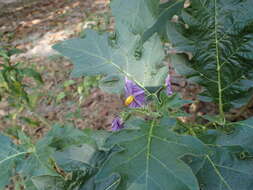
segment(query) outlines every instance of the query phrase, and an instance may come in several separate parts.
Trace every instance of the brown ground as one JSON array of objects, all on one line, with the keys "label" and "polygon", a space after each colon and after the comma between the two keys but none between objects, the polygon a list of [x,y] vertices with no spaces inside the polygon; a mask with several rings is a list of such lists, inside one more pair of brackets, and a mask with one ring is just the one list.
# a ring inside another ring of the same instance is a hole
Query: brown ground
[{"label": "brown ground", "polygon": [[[52,123],[58,122],[63,123],[74,123],[77,127],[82,128],[90,127],[98,129],[110,127],[113,118],[122,107],[122,102],[119,97],[103,93],[97,88],[90,89],[90,92],[86,94],[82,101],[79,100],[82,95],[77,93],[77,88],[83,83],[83,79],[74,79],[74,84],[67,87],[63,87],[64,82],[70,79],[69,74],[72,67],[69,61],[58,56],[56,56],[50,47],[58,41],[78,35],[85,27],[90,27],[102,30],[110,29],[105,21],[108,17],[108,0],[39,0],[35,1],[27,1],[24,3],[13,3],[4,6],[0,13],[0,30],[1,40],[0,45],[9,45],[22,49],[25,53],[17,57],[14,57],[14,61],[24,61],[26,66],[33,66],[42,74],[45,84],[40,88],[38,88],[34,91],[39,95],[34,113],[23,111],[18,115],[31,117],[35,120],[39,120],[35,115],[39,115]],[[32,135],[39,132],[49,130],[42,122],[33,128],[26,126],[29,124],[4,118],[8,115],[15,113],[16,109],[11,108],[5,100],[0,103],[0,129],[5,130],[10,127],[18,125],[27,131]],[[63,91],[67,94],[63,99],[57,101],[57,95]]]},{"label": "brown ground", "polygon": [[[80,101],[81,95],[77,89],[83,83],[83,79],[74,79],[74,84],[64,87],[64,82],[70,80],[69,74],[72,67],[71,63],[65,59],[56,55],[50,47],[58,41],[79,35],[83,28],[91,27],[101,30],[111,30],[113,26],[108,6],[109,0],[25,0],[25,3],[14,3],[6,5],[1,5],[0,14],[0,45],[10,45],[24,50],[24,53],[17,57],[12,58],[15,61],[23,61],[25,66],[32,66],[41,72],[46,85],[31,91],[37,93],[36,109],[31,112],[23,111],[18,115],[30,117],[37,121],[41,121],[35,115],[39,115],[50,123],[60,122],[63,123],[74,123],[77,127],[82,128],[92,127],[98,129],[104,128],[108,129],[114,116],[123,108],[122,101],[119,97],[103,93],[97,88],[89,89],[84,98]],[[175,91],[181,92],[184,98],[194,100],[193,104],[185,108],[195,116],[186,120],[193,122],[196,115],[211,114],[216,112],[216,107],[212,104],[207,104],[196,101],[196,95],[201,89],[197,86],[192,84],[188,84],[182,77],[178,75],[171,69],[173,89]],[[31,127],[26,123],[14,120],[6,119],[6,115],[12,114],[16,111],[10,107],[4,100],[0,104],[0,130],[6,130],[11,127],[18,125],[28,132],[33,136],[41,136],[41,132],[49,130],[45,123],[41,122],[35,124]],[[66,92],[66,96],[62,100],[57,100],[57,96],[62,92]]]}]

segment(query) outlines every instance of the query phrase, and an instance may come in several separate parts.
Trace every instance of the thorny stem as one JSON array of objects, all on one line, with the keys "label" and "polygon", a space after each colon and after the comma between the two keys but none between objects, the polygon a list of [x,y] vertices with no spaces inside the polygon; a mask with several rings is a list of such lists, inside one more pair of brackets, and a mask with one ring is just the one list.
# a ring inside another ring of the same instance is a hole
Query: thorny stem
[{"label": "thorny stem", "polygon": [[217,13],[218,15],[217,10],[217,3],[216,1],[218,0],[215,0],[215,9],[214,7],[215,11],[215,38],[216,54],[217,71],[218,77],[217,75],[218,79],[218,84],[219,100],[219,112],[221,117],[224,122],[225,122],[225,117],[223,107],[222,94],[221,77],[221,66],[219,56],[219,42],[217,32],[218,28]]}]

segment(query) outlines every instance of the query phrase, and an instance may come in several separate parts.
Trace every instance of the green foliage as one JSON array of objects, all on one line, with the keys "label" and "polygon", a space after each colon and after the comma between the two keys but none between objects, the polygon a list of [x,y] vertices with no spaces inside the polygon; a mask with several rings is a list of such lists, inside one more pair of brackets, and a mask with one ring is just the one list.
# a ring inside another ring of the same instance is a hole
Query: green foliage
[{"label": "green foliage", "polygon": [[2,57],[4,62],[1,64],[0,71],[0,100],[5,97],[11,105],[15,106],[21,109],[22,109],[22,105],[32,106],[32,98],[30,97],[28,92],[26,88],[27,84],[24,83],[24,79],[27,78],[31,78],[35,81],[36,81],[38,85],[43,84],[43,80],[41,76],[38,72],[31,68],[25,68],[21,62],[13,63],[11,61],[10,57],[15,54],[20,53],[18,49],[12,49],[8,50],[4,49],[0,49],[0,58]]},{"label": "green foliage", "polygon": [[[203,99],[215,102],[219,104],[220,115],[224,115],[224,109],[226,110],[232,106],[233,102],[244,97],[247,92],[252,86],[252,80],[253,42],[252,40],[253,12],[251,8],[253,4],[251,0],[243,1],[236,1],[232,0],[227,1],[223,0],[218,1],[214,0],[209,1],[203,0],[192,0],[190,6],[182,11],[180,22],[187,24],[187,28],[183,27],[176,23],[170,23],[168,27],[167,33],[174,47],[178,51],[192,53],[192,58],[189,62],[185,61],[180,64],[185,64],[185,68],[189,67],[191,72],[184,71],[181,67],[182,73],[207,89],[202,93]],[[176,66],[178,63],[174,63]]]},{"label": "green foliage", "polygon": [[[28,186],[31,181],[38,190],[47,188],[58,189],[62,189],[63,187],[67,189],[74,189],[80,186],[84,186],[83,183],[90,180],[94,174],[110,153],[98,149],[103,138],[107,137],[106,132],[102,133],[94,133],[90,135],[90,131],[84,132],[69,126],[54,125],[52,130],[42,139],[40,140],[34,145],[28,137],[24,133],[20,132],[19,139],[21,140],[22,144],[18,146],[11,142],[10,138],[1,135],[0,170],[1,180],[1,188],[9,183],[8,179],[16,174],[20,175],[24,178],[26,178],[25,186]],[[99,139],[97,144],[95,139]],[[23,150],[29,150],[27,151],[21,151]]]},{"label": "green foliage", "polygon": [[197,156],[202,156],[207,153],[206,147],[199,141],[193,137],[187,136],[178,136],[166,127],[160,125],[155,121],[146,123],[138,124],[139,130],[123,130],[115,134],[108,139],[105,145],[107,147],[112,147],[115,143],[118,147],[118,151],[114,153],[112,157],[105,163],[98,175],[98,180],[115,173],[119,173],[121,176],[121,182],[118,189],[122,190],[129,189],[151,189],[162,189],[166,190],[183,189],[195,190],[199,189],[197,180],[190,169],[180,158],[184,155],[190,154]]},{"label": "green foliage", "polygon": [[[19,131],[15,143],[7,136],[0,135],[0,189],[10,182],[10,178],[18,176],[24,188],[30,190],[62,189],[71,190],[226,190],[251,190],[253,185],[252,169],[253,143],[252,118],[234,123],[233,117],[226,116],[226,111],[234,105],[245,105],[243,100],[250,100],[249,95],[252,91],[253,77],[252,63],[253,59],[253,29],[253,2],[249,0],[191,0],[188,7],[184,9],[184,0],[172,0],[159,5],[160,0],[113,0],[111,4],[112,14],[115,18],[115,33],[101,33],[90,29],[85,31],[85,37],[67,40],[54,46],[57,51],[69,58],[74,64],[73,77],[91,76],[77,88],[79,95],[86,93],[85,89],[90,89],[100,79],[100,88],[108,92],[121,93],[124,86],[124,78],[131,80],[145,90],[146,100],[144,107],[125,109],[120,115],[125,129],[113,132],[86,130],[82,131],[71,126],[63,125],[54,125],[50,131],[41,139],[34,144],[30,138],[26,136],[24,132]],[[170,42],[177,54],[169,54],[170,59],[176,71],[204,87],[204,91],[200,94],[201,100],[207,100],[218,103],[220,115],[206,115],[196,119],[196,123],[184,123],[178,118],[190,116],[184,109],[185,105],[193,102],[182,99],[178,93],[170,95],[166,94],[166,89],[171,85],[164,81],[168,71],[168,67],[162,63],[165,56],[162,41]],[[10,65],[10,57],[12,53],[5,50],[0,50],[0,54],[3,58],[5,64],[0,72],[0,79],[4,82],[2,87],[16,99],[29,103],[29,99],[22,82],[23,77],[31,77],[41,84],[42,80],[39,74],[28,68],[18,68],[18,64]],[[64,83],[65,89],[75,82],[71,80]],[[60,93],[57,97],[58,101],[65,97],[66,93]],[[250,106],[253,102],[249,102],[243,107],[242,112]]]},{"label": "green foliage", "polygon": [[201,185],[202,189],[206,190],[219,189],[225,190],[244,189],[246,190],[251,188],[253,184],[252,179],[251,170],[253,169],[252,152],[253,154],[252,147],[252,123],[253,119],[251,118],[248,120],[244,121],[233,124],[234,130],[231,134],[224,134],[219,132],[211,131],[202,138],[207,142],[212,150],[212,153],[203,160],[199,161],[203,164],[197,173],[197,177]]},{"label": "green foliage", "polygon": [[[76,77],[84,75],[103,75],[104,77],[101,83],[102,88],[111,92],[121,93],[125,75],[143,87],[152,87],[161,86],[163,83],[168,70],[166,66],[161,63],[164,56],[162,45],[157,35],[152,37],[140,48],[140,39],[145,30],[147,30],[156,18],[154,6],[158,6],[158,1],[138,1],[132,0],[130,1],[113,1],[111,5],[113,15],[116,19],[116,31],[115,36],[110,38],[110,34],[99,34],[92,30],[85,30],[86,37],[82,39],[77,38],[65,41],[54,46],[55,49],[72,60],[75,66],[72,75]],[[143,7],[136,12],[135,7]],[[156,54],[152,54],[154,50],[156,50]]]},{"label": "green foliage", "polygon": [[16,145],[12,143],[11,139],[5,136],[1,135],[0,136],[0,179],[1,177],[0,184],[0,189],[2,189],[5,185],[9,184],[10,178],[11,177],[13,173],[13,169],[15,165],[15,160],[12,158],[18,157],[27,153],[27,152],[20,151]]}]

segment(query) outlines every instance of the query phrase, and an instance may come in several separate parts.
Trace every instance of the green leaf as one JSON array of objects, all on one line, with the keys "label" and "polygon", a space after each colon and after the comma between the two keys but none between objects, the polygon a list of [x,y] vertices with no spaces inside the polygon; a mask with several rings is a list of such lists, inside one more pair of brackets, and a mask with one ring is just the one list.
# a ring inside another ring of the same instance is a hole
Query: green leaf
[{"label": "green leaf", "polygon": [[122,78],[117,76],[109,75],[111,76],[105,77],[100,81],[100,83],[99,87],[104,91],[110,93],[120,94],[122,92],[124,85]]},{"label": "green leaf", "polygon": [[[156,21],[158,15],[159,5],[159,0],[143,0],[139,1],[131,0],[126,1],[122,0],[115,0],[110,4],[111,10],[112,8],[112,13],[116,20],[116,32],[117,30],[121,36],[121,32],[128,33],[127,30],[129,30],[133,33],[136,34],[140,34],[142,35],[147,29],[149,27]],[[127,40],[126,38],[123,40]]]},{"label": "green leaf", "polygon": [[159,110],[165,110],[169,108],[174,110],[178,109],[182,107],[186,104],[192,103],[192,101],[188,100],[186,100],[182,99],[180,95],[177,93],[173,93],[173,95],[169,96],[165,93],[161,93],[159,98],[161,102],[159,105]]},{"label": "green leaf", "polygon": [[240,189],[247,190],[251,190],[253,185],[253,178],[252,174],[253,166],[253,159],[252,161],[253,151],[252,147],[253,145],[253,118],[232,124],[235,129],[232,134],[225,134],[220,132],[214,131],[209,131],[203,138],[209,145],[212,150],[211,154],[207,155],[205,159],[194,163],[203,164],[201,168],[197,173],[197,177],[199,181],[201,189],[206,190],[214,190],[218,189],[223,190],[236,190]]},{"label": "green leaf", "polygon": [[124,88],[118,86],[123,84],[125,76],[134,81],[140,86],[144,88],[149,87],[155,87],[163,85],[166,76],[169,68],[163,64],[164,53],[161,41],[157,35],[152,36],[143,46],[140,46],[140,40],[143,33],[146,30],[155,22],[155,14],[159,1],[153,1],[149,0],[143,1],[130,0],[126,1],[122,0],[116,0],[111,3],[112,12],[116,20],[116,31],[115,42],[112,41],[106,33],[100,35],[96,32],[92,30],[86,30],[86,37],[67,40],[54,46],[55,49],[65,56],[71,59],[74,64],[73,76],[77,77],[85,75],[102,75],[105,77],[102,81],[102,89],[112,92],[118,92]]},{"label": "green leaf", "polygon": [[53,126],[51,132],[50,130],[46,136],[45,136],[43,140],[46,145],[46,143],[48,144],[56,150],[63,150],[71,146],[76,145],[80,145],[85,143],[90,144],[94,144],[92,145],[96,146],[96,144],[94,140],[90,135],[90,132],[86,131],[82,131],[73,127],[74,126],[56,124],[56,125]]},{"label": "green leaf", "polygon": [[61,178],[60,177],[48,176],[44,175],[46,176],[42,176],[32,177],[32,181],[35,186],[36,186],[37,190],[60,190],[64,189],[64,180]]},{"label": "green leaf", "polygon": [[170,57],[170,62],[172,63],[173,67],[177,73],[186,77],[191,82],[197,83],[200,82],[201,78],[199,77],[197,72],[193,69],[188,66],[188,64],[190,64],[188,59],[186,55],[184,54],[171,54]]},{"label": "green leaf", "polygon": [[167,128],[156,123],[155,121],[142,123],[139,130],[129,129],[122,130],[109,137],[106,143],[106,147],[113,147],[119,150],[113,153],[109,159],[106,162],[101,170],[98,174],[97,179],[99,181],[117,172],[121,177],[121,181],[118,190],[152,190],[156,189],[167,190],[183,189],[188,190],[199,190],[199,187],[196,178],[191,170],[180,158],[185,155],[189,154],[199,156],[206,154],[207,150],[203,144],[195,138],[190,136],[181,136],[176,134]]},{"label": "green leaf", "polygon": [[99,182],[96,182],[95,178],[97,177],[95,176],[93,177],[80,188],[80,190],[117,190],[117,188],[119,184],[120,180],[120,176],[117,174],[111,174],[113,175],[109,176],[103,180]]},{"label": "green leaf", "polygon": [[162,38],[166,39],[167,38],[166,34],[166,30],[170,22],[169,21],[174,15],[178,15],[180,14],[184,4],[184,0],[170,0],[170,1],[163,3],[159,6],[159,15],[158,15],[156,20],[152,26],[147,30],[145,32],[142,37],[142,41],[144,42],[151,37],[154,33],[158,32]]},{"label": "green leaf", "polygon": [[250,152],[253,156],[253,118],[249,118],[249,119],[235,123],[236,124],[233,124],[235,129],[232,134],[220,134],[217,138],[216,143],[219,145],[229,147],[235,147],[239,146],[243,148],[245,151]]},{"label": "green leaf", "polygon": [[42,140],[38,141],[35,146],[31,145],[30,144],[30,148],[32,151],[26,159],[19,164],[17,170],[21,175],[29,177],[36,176],[48,175],[53,176],[58,176],[58,173],[54,170],[52,162],[52,154],[54,153],[54,149],[50,147],[49,146],[49,145]]},{"label": "green leaf", "polygon": [[102,162],[106,159],[108,155],[104,152],[103,151],[99,151],[95,148],[87,144],[85,144],[79,147],[73,146],[72,146],[62,152],[57,151],[54,155],[54,157],[57,163],[60,167],[66,171],[70,171],[81,170],[85,171],[89,169],[97,169],[101,162]]},{"label": "green leaf", "polygon": [[206,88],[202,95],[210,98],[215,102],[219,104],[219,111],[222,116],[224,111],[232,106],[232,102],[245,96],[245,93],[253,86],[245,85],[244,81],[253,79],[251,74],[253,70],[252,64],[253,58],[253,9],[251,8],[253,5],[253,1],[249,0],[242,1],[236,0],[191,0],[191,6],[183,11],[181,17],[188,28],[178,27],[178,24],[172,23],[168,30],[168,34],[172,40],[173,45],[178,51],[191,52],[194,57],[187,63],[182,63],[195,71],[192,76],[186,76],[190,78],[195,77],[199,77],[198,83]]},{"label": "green leaf", "polygon": [[19,157],[28,153],[29,152],[26,152],[20,151],[16,145],[12,143],[11,139],[8,137],[4,136],[0,134],[0,180],[0,189],[4,188],[5,185],[9,184],[10,177],[14,174],[12,173],[15,172],[15,160]]},{"label": "green leaf", "polygon": [[53,156],[56,150],[63,150],[69,147],[75,145],[79,145],[88,142],[92,144],[94,141],[83,132],[70,126],[55,125],[51,131],[42,139],[38,141],[35,145],[31,144],[25,146],[31,146],[29,147],[32,151],[28,158],[18,166],[18,172],[25,176],[31,177],[34,176],[41,176],[45,175],[56,176],[60,175],[54,170],[54,161]]},{"label": "green leaf", "polygon": [[251,190],[253,185],[253,175],[252,177],[253,161],[251,160],[239,160],[235,155],[225,148],[216,148],[212,155],[207,157],[204,165],[198,173],[197,176],[202,190],[217,190],[215,189],[224,190],[236,190],[240,189],[247,190]]}]

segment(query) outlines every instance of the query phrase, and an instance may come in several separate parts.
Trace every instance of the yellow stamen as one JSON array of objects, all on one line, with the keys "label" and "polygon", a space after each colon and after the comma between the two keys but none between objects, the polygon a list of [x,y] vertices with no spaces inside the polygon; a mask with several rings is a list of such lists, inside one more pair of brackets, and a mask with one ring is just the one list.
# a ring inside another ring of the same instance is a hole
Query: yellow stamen
[{"label": "yellow stamen", "polygon": [[134,100],[134,96],[130,95],[132,96],[128,96],[125,100],[125,105],[127,106],[133,102]]}]

